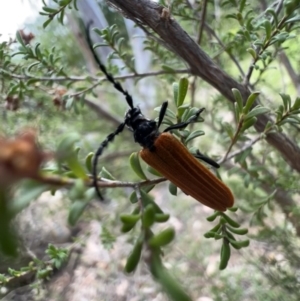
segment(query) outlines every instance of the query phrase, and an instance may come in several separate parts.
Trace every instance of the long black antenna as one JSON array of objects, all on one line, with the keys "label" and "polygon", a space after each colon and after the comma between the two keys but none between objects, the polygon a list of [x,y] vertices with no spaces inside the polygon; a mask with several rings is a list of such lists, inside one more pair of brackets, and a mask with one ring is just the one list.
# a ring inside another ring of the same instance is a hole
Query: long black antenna
[{"label": "long black antenna", "polygon": [[87,25],[86,30],[86,34],[87,42],[95,60],[97,63],[101,71],[103,72],[107,79],[109,81],[113,84],[114,88],[120,92],[124,95],[127,102],[130,108],[132,109],[134,108],[133,104],[133,100],[131,95],[125,90],[124,90],[122,86],[119,82],[115,81],[114,77],[109,73],[107,72],[106,68],[101,62],[98,56],[96,55],[91,38],[90,32],[93,21],[90,21]]},{"label": "long black antenna", "polygon": [[[95,60],[97,63],[100,69],[104,74],[109,82],[113,84],[114,88],[123,94],[130,108],[134,109],[132,96],[125,90],[123,89],[122,85],[118,82],[116,82],[113,76],[107,72],[106,68],[101,62],[95,52],[91,38],[90,32],[92,23],[93,23],[91,20],[87,25],[86,30],[86,34],[87,42]],[[94,156],[93,161],[93,185],[99,198],[103,201],[103,198],[98,186],[97,171],[97,165],[98,159],[101,155],[103,151],[108,145],[111,141],[112,142],[115,136],[122,132],[125,126],[125,122],[122,122],[114,132],[107,136],[105,140],[101,143],[97,151]]]}]

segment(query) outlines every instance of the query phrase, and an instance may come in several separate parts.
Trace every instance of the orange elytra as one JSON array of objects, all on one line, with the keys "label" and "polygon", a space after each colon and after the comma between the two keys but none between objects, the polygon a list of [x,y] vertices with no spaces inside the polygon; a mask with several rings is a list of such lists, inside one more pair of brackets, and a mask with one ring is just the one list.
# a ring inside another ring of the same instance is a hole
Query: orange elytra
[{"label": "orange elytra", "polygon": [[191,196],[203,204],[213,209],[220,211],[224,211],[228,208],[233,206],[234,200],[232,193],[228,187],[221,181],[205,166],[198,161],[179,140],[169,133],[163,133],[158,136],[154,142],[154,151],[145,148],[140,151],[141,158],[149,165],[155,169],[179,188],[186,194]]}]

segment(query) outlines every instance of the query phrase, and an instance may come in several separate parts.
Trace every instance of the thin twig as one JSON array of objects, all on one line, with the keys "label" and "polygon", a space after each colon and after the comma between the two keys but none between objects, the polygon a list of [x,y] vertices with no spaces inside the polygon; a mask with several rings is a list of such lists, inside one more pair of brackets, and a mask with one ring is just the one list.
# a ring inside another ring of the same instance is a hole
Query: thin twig
[{"label": "thin twig", "polygon": [[[97,182],[97,185],[102,188],[106,188],[127,187],[131,187],[133,188],[137,186],[141,187],[145,186],[158,184],[167,180],[164,178],[159,178],[152,180],[146,180],[138,182],[132,182],[114,181],[103,178],[101,180]],[[55,175],[42,174],[38,177],[33,180],[36,180],[44,184],[61,187],[67,187],[71,186],[75,184],[75,180],[70,178],[64,177],[55,176]],[[86,186],[91,187],[95,186],[92,179],[86,179],[85,182]]]},{"label": "thin twig", "polygon": [[220,165],[226,161],[230,160],[235,157],[242,153],[253,146],[255,144],[259,141],[263,139],[266,136],[262,134],[260,135],[254,139],[249,143],[248,143],[241,148],[236,151],[233,152],[229,154],[222,159],[217,162]]},{"label": "thin twig", "polygon": [[[39,81],[52,81],[56,82],[65,81],[86,81],[90,80],[97,81],[97,85],[101,82],[107,81],[107,77],[99,77],[91,76],[91,75],[79,77],[79,76],[57,77],[37,77],[29,74],[23,75],[8,72],[8,71],[0,68],[0,73],[4,73],[9,76],[16,79],[23,80],[35,79]],[[168,74],[179,74],[190,73],[190,69],[180,69],[176,70],[165,70],[157,71],[142,73],[132,73],[125,75],[115,76],[113,77],[117,80],[121,80],[139,78],[151,77],[154,76]]]}]

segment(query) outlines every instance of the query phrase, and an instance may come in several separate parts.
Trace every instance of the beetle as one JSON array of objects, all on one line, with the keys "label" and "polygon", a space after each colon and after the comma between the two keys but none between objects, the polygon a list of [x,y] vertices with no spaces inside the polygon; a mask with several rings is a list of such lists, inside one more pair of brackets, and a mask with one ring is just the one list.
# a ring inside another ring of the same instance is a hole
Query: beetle
[{"label": "beetle", "polygon": [[133,133],[134,141],[142,146],[142,150],[139,153],[140,157],[149,165],[159,172],[184,192],[203,204],[213,209],[220,211],[224,211],[228,208],[233,206],[234,198],[230,189],[210,171],[207,167],[200,163],[197,159],[204,161],[214,167],[218,168],[219,164],[199,151],[193,156],[181,142],[170,133],[173,130],[183,129],[188,125],[197,121],[204,108],[199,109],[189,120],[172,125],[164,129],[162,133],[159,130],[167,110],[168,102],[163,102],[159,114],[158,121],[147,119],[142,113],[139,107],[134,106],[132,97],[112,75],[107,72],[106,68],[101,62],[94,50],[90,35],[90,23],[86,29],[87,42],[100,69],[112,84],[116,90],[123,94],[130,109],[126,112],[124,120],[113,133],[109,134],[106,138],[100,145],[95,154],[93,160],[93,184],[96,190],[97,195],[102,199],[101,193],[97,184],[97,166],[98,160],[103,151],[114,138],[124,130],[125,126]]}]

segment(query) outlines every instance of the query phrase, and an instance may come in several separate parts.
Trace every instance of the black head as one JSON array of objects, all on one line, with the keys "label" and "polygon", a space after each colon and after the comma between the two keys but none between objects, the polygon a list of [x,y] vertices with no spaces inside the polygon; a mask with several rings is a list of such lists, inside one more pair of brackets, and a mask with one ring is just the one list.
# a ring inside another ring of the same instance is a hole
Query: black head
[{"label": "black head", "polygon": [[146,148],[152,149],[153,147],[154,141],[159,134],[158,130],[158,126],[156,122],[154,120],[150,120],[146,118],[145,117],[141,112],[139,107],[135,107],[131,109],[130,109],[126,112],[125,119],[125,124],[129,129],[129,130],[133,131],[135,142],[139,143],[142,146]]}]

